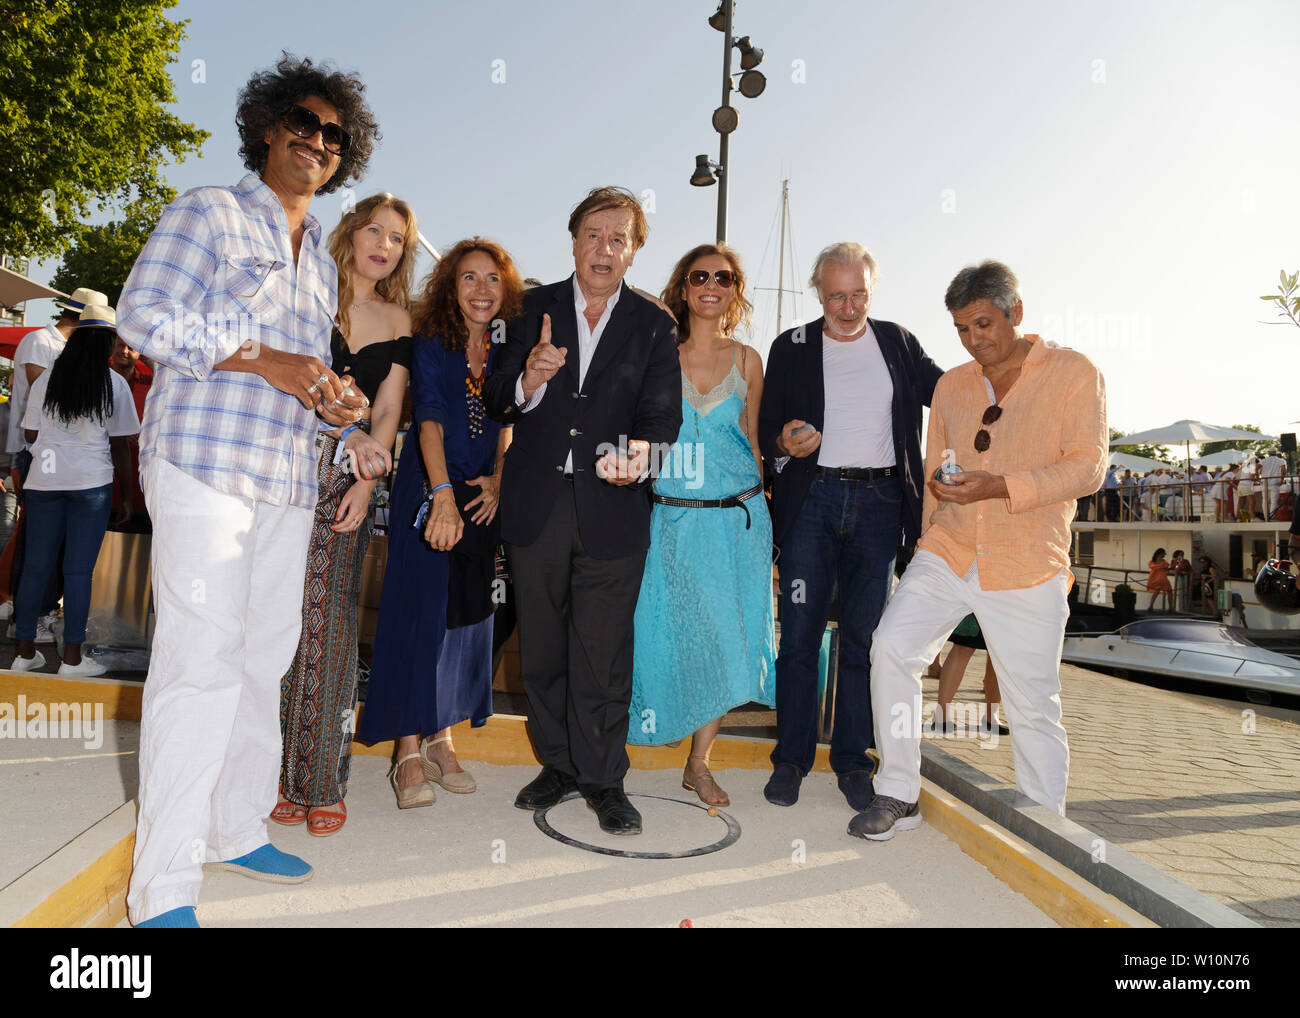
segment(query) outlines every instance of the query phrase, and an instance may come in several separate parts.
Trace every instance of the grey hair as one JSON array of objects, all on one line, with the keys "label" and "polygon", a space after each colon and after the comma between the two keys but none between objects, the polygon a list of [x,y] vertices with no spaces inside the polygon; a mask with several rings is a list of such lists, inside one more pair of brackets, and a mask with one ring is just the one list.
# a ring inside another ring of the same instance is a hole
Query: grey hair
[{"label": "grey hair", "polygon": [[1002,263],[992,260],[987,260],[976,266],[967,266],[960,271],[950,284],[945,295],[945,305],[948,311],[954,312],[982,299],[988,299],[1009,318],[1015,305],[1020,301],[1019,280],[1009,267]]},{"label": "grey hair", "polygon": [[872,287],[876,280],[878,268],[876,261],[866,247],[857,242],[847,241],[832,244],[823,249],[817,256],[809,282],[812,289],[820,292],[823,269],[826,263],[831,261],[851,265],[860,263],[865,266],[868,279],[868,288]]}]

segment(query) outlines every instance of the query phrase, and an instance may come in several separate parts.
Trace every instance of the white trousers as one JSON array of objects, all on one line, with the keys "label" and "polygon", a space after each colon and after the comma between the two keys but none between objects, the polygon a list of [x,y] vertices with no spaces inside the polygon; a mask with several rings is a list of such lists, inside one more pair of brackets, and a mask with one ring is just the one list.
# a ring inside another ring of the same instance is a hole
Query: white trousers
[{"label": "white trousers", "polygon": [[976,562],[963,578],[956,576],[941,556],[919,550],[907,567],[873,637],[871,655],[871,690],[876,743],[881,762],[874,779],[874,792],[912,804],[920,793],[922,672],[941,649],[955,625],[970,612],[976,616],[996,672],[1011,735],[1017,790],[1022,796],[1064,815],[1069,759],[1066,733],[1061,723],[1059,664],[1068,609],[1065,571],[1039,586],[1010,590],[981,590]]},{"label": "white trousers", "polygon": [[299,507],[270,505],[218,492],[164,461],[151,462],[143,486],[153,526],[152,578],[157,620],[143,702],[140,734],[138,814],[133,873],[127,903],[133,924],[173,909],[197,904],[204,862],[239,857],[269,842],[266,819],[275,803],[282,751],[279,712],[281,680],[295,653],[300,633],[306,556],[313,512]]}]

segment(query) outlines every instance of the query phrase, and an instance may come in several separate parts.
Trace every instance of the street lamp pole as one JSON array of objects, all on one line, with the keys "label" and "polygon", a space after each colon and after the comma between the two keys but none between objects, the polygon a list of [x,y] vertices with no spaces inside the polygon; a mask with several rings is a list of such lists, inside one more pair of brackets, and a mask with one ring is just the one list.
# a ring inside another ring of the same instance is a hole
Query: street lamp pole
[{"label": "street lamp pole", "polygon": [[[717,244],[722,245],[726,243],[729,170],[729,131],[721,133],[719,153],[717,227]],[[729,99],[732,90],[731,75],[731,60],[734,0],[723,0],[723,8],[725,13],[723,74],[722,81],[722,107],[730,107]]]}]

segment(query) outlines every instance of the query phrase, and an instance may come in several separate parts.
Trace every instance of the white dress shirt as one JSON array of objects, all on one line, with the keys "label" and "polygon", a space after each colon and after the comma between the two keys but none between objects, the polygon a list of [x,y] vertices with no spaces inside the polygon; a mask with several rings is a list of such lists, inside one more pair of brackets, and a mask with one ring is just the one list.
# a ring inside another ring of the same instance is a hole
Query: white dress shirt
[{"label": "white dress shirt", "polygon": [[[622,285],[608,298],[603,313],[594,329],[590,327],[585,314],[587,301],[580,288],[575,274],[571,278],[576,316],[579,344],[579,358],[578,385],[580,390],[585,379],[586,372],[621,293]],[[527,413],[537,406],[543,397],[548,383],[543,381],[520,412]],[[522,370],[516,384],[515,397],[517,405],[524,403]],[[567,476],[573,472],[572,450],[566,458],[564,472]]]}]

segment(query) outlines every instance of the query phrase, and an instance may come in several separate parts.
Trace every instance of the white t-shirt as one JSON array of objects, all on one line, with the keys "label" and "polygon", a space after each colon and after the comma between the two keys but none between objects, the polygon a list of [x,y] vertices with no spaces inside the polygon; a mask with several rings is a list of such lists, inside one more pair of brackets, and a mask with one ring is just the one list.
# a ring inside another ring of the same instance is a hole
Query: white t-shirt
[{"label": "white t-shirt", "polygon": [[1281,477],[1285,474],[1286,468],[1286,461],[1280,457],[1268,456],[1260,462],[1260,475],[1263,477],[1274,478]]},{"label": "white t-shirt", "polygon": [[22,423],[28,401],[30,388],[25,368],[26,364],[36,364],[47,371],[64,348],[67,339],[52,324],[25,334],[16,349],[13,360],[14,370],[11,385],[11,409],[5,441],[5,451],[12,454],[27,448],[22,431]]},{"label": "white t-shirt", "polygon": [[23,427],[40,432],[32,448],[33,461],[28,476],[23,479],[24,488],[47,491],[69,491],[96,488],[113,482],[113,472],[109,438],[139,434],[140,423],[128,383],[115,371],[109,371],[112,384],[113,412],[104,423],[93,415],[77,419],[69,425],[46,413],[43,406],[51,372],[47,370],[33,383],[23,423]]},{"label": "white t-shirt", "polygon": [[820,466],[885,468],[896,465],[892,415],[893,383],[874,333],[869,326],[863,335],[854,341],[840,342],[828,336],[823,337],[823,371],[825,398],[825,415],[817,461]]}]

